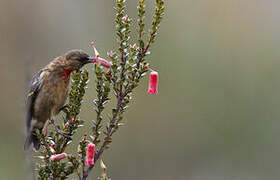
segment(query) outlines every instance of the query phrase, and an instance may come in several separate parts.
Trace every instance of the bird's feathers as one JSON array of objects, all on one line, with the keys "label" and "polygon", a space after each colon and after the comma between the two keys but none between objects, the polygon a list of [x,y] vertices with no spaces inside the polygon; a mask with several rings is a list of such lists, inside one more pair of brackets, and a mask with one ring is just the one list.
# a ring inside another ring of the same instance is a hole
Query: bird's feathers
[{"label": "bird's feathers", "polygon": [[44,74],[42,70],[38,72],[33,76],[29,89],[29,92],[27,98],[27,116],[26,121],[27,131],[29,131],[31,126],[31,123],[34,111],[34,103],[39,92],[42,84],[43,78],[42,74]]},{"label": "bird's feathers", "polygon": [[34,145],[34,147],[37,151],[39,148],[39,141],[36,136],[36,135],[32,134],[34,133],[31,129],[31,125],[33,120],[34,112],[34,104],[37,96],[39,92],[42,85],[43,79],[43,70],[42,70],[38,72],[32,77],[32,79],[29,87],[29,91],[27,97],[27,115],[26,120],[27,136],[24,147],[25,150],[27,150],[31,144],[32,142]]}]

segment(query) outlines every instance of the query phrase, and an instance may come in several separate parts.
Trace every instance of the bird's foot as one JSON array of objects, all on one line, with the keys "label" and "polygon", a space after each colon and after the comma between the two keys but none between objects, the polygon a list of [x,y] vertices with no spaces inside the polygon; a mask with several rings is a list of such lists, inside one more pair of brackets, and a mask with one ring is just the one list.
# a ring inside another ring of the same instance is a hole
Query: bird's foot
[{"label": "bird's foot", "polygon": [[67,112],[67,111],[69,107],[68,103],[67,105],[65,105],[62,107],[61,107],[59,111]]}]

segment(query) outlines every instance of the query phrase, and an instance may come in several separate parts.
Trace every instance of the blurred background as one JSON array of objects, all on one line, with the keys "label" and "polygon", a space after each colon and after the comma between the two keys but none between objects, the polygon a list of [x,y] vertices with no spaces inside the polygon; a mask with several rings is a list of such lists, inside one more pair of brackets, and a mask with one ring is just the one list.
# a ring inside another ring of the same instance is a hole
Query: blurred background
[{"label": "blurred background", "polygon": [[[159,94],[152,96],[147,94],[148,79],[146,77],[134,93],[134,99],[125,116],[126,126],[122,127],[118,133],[114,135],[111,149],[105,152],[103,158],[108,167],[109,175],[114,180],[174,180],[278,180],[280,176],[280,110],[280,71],[280,39],[279,10],[280,2],[276,0],[178,0],[174,1],[168,0],[166,4],[166,14],[158,36],[148,60],[152,68],[160,72],[160,81]],[[24,97],[28,81],[33,73],[45,65],[53,58],[75,48],[83,49],[93,55],[89,42],[94,40],[102,56],[106,58],[106,53],[116,46],[114,31],[114,20],[113,1],[91,0],[78,1],[74,0],[0,0],[0,78],[1,82],[0,95],[1,104],[0,109],[1,116],[0,135],[0,180],[32,179],[29,154],[23,151],[25,132]],[[88,66],[92,76],[82,110],[81,118],[87,120],[88,126],[95,117],[92,101],[95,96],[94,85],[93,66]],[[137,0],[128,0],[129,16],[135,19]],[[150,25],[154,1],[147,0],[147,17],[146,22]],[[100,171],[94,171],[90,179],[95,179],[96,175],[100,175]],[[84,128],[80,135],[89,130],[89,126]],[[77,146],[72,146],[68,151],[75,151]]]}]

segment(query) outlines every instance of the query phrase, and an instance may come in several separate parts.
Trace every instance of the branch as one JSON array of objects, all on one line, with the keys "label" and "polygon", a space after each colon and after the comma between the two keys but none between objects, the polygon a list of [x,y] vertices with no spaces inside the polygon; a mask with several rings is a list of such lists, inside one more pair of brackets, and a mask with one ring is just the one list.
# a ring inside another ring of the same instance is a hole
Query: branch
[{"label": "branch", "polygon": [[[115,126],[110,126],[108,130],[107,135],[104,139],[104,141],[102,145],[98,151],[95,156],[94,162],[97,162],[103,153],[107,145],[111,142],[110,140],[112,136],[115,131],[113,130]],[[84,172],[82,180],[86,180],[91,170],[94,168],[95,164],[91,165],[90,165],[88,169]],[[118,100],[115,110],[116,109],[117,112],[119,112],[121,108],[122,100],[123,102],[123,97],[119,95]],[[116,113],[112,118],[110,124],[116,124],[115,123],[118,116],[118,113]]]},{"label": "branch", "polygon": [[105,107],[104,106],[108,101],[109,100],[109,96],[111,83],[111,77],[109,71],[110,73],[110,69],[106,74],[104,71],[100,66],[101,65],[97,64],[95,65],[95,69],[96,79],[97,77],[96,83],[97,99],[94,100],[94,103],[96,107],[96,123],[94,120],[93,131],[93,138],[94,136],[93,143],[96,145],[101,141],[97,138],[99,138],[101,125],[102,119],[103,121],[102,113]]}]

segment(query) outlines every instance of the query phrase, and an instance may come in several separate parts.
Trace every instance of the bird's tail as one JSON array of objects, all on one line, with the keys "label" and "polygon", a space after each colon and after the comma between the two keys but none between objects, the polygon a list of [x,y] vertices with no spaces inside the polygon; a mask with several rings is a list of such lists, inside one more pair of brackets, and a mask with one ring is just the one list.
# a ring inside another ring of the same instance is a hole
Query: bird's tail
[{"label": "bird's tail", "polygon": [[40,141],[36,135],[34,131],[30,131],[28,135],[27,136],[24,146],[24,150],[27,151],[32,143],[33,143],[33,146],[36,151],[38,151],[40,147]]},{"label": "bird's tail", "polygon": [[27,151],[32,143],[35,150],[38,151],[40,147],[40,141],[36,135],[36,131],[39,130],[41,133],[44,126],[42,126],[42,123],[41,123],[36,120],[32,118],[32,114],[30,110],[27,113],[26,125],[27,129],[27,137],[24,146],[24,150]]}]

